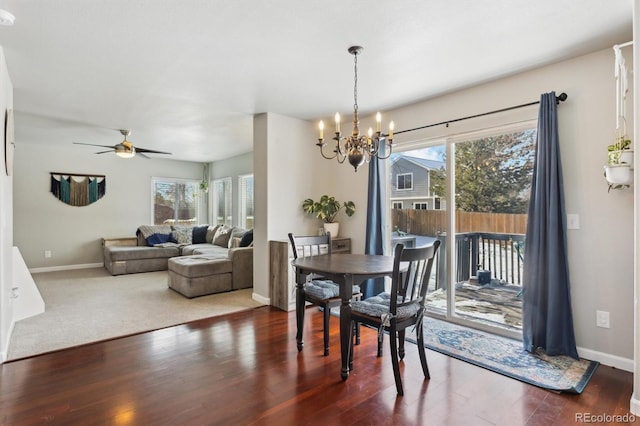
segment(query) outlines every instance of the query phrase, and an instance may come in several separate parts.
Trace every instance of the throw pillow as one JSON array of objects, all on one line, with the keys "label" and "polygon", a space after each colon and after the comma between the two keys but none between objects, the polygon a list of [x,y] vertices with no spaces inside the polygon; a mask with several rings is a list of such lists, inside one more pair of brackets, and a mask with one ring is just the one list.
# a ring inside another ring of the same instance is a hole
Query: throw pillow
[{"label": "throw pillow", "polygon": [[196,244],[207,243],[206,239],[207,231],[209,227],[208,225],[205,225],[201,226],[196,226],[192,228],[192,244]]},{"label": "throw pillow", "polygon": [[234,237],[229,239],[229,248],[236,248],[241,246],[239,246],[241,239],[241,238],[239,237]]},{"label": "throw pillow", "polygon": [[234,239],[239,238],[241,238],[247,230],[242,228],[237,227],[233,227],[231,231],[230,240],[229,238],[228,244],[228,248],[231,248],[233,243]]},{"label": "throw pillow", "polygon": [[213,244],[213,240],[215,233],[217,230],[221,225],[217,225],[213,226],[209,226],[207,230],[206,237],[206,243]]},{"label": "throw pillow", "polygon": [[223,247],[228,248],[228,244],[231,233],[232,228],[227,225],[222,225],[217,229],[213,238],[213,244]]},{"label": "throw pillow", "polygon": [[244,234],[239,244],[239,247],[247,247],[251,245],[253,241],[253,229],[251,229]]},{"label": "throw pillow", "polygon": [[174,240],[178,243],[187,245],[192,243],[192,227],[174,227],[172,234]]}]

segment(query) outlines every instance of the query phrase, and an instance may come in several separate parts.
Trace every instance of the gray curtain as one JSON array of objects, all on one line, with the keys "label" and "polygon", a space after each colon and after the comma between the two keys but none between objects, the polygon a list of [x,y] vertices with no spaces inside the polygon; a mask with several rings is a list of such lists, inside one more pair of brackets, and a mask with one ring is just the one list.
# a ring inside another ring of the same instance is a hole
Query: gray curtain
[{"label": "gray curtain", "polygon": [[[384,228],[386,217],[385,199],[384,186],[385,182],[379,162],[384,160],[379,160],[375,157],[369,164],[368,188],[367,216],[365,250],[365,254],[376,254],[380,255],[384,254]],[[384,291],[384,278],[366,280],[363,290],[363,299],[374,296]]]},{"label": "gray curtain", "polygon": [[523,297],[523,342],[525,350],[532,352],[541,347],[549,355],[566,355],[578,359],[573,325],[567,257],[566,222],[562,173],[559,146],[556,92],[541,95],[538,123],[536,151],[527,226],[524,256]]}]

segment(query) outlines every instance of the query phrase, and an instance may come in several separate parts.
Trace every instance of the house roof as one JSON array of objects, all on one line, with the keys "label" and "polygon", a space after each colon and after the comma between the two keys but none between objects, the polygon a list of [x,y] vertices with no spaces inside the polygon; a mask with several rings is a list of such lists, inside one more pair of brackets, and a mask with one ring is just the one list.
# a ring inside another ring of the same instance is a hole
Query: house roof
[{"label": "house roof", "polygon": [[439,169],[444,166],[444,162],[442,161],[435,160],[418,157],[411,156],[402,154],[392,154],[391,160],[392,164],[400,160],[405,160],[424,168],[430,170]]},{"label": "house roof", "polygon": [[296,0],[251,1],[151,0],[66,1],[4,0],[0,7],[16,15],[14,26],[0,26],[0,39],[14,88],[16,143],[44,143],[93,152],[91,147],[71,146],[71,141],[112,145],[123,140],[117,129],[133,129],[129,140],[145,148],[174,152],[173,159],[212,161],[252,150],[254,114],[268,112],[312,121],[332,117],[335,112],[350,115],[353,103],[353,57],[346,52],[349,45],[364,45],[364,52],[358,58],[358,89],[361,118],[460,89],[623,43],[632,39],[632,0],[592,0],[570,1],[544,0],[491,0],[479,2],[440,0],[402,0],[398,2],[374,2],[327,0],[315,3]]}]

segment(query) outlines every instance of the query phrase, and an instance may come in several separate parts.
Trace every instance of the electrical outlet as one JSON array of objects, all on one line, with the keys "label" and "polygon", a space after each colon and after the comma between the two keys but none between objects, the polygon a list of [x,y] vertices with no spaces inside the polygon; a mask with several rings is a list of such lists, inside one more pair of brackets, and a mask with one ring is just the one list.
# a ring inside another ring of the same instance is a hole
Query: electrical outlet
[{"label": "electrical outlet", "polygon": [[610,328],[610,313],[607,311],[596,311],[596,325],[597,327],[606,328]]},{"label": "electrical outlet", "polygon": [[45,258],[51,258],[52,256],[52,252],[49,250],[45,250],[44,255]]}]

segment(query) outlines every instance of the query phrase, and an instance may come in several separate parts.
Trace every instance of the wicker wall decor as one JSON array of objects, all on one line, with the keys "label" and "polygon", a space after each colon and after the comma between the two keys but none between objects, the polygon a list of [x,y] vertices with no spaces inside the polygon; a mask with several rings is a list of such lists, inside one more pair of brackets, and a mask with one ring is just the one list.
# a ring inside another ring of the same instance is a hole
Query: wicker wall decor
[{"label": "wicker wall decor", "polygon": [[106,175],[100,175],[80,174],[70,173],[50,172],[50,190],[53,195],[61,201],[72,206],[86,206],[102,198],[106,192]]}]

